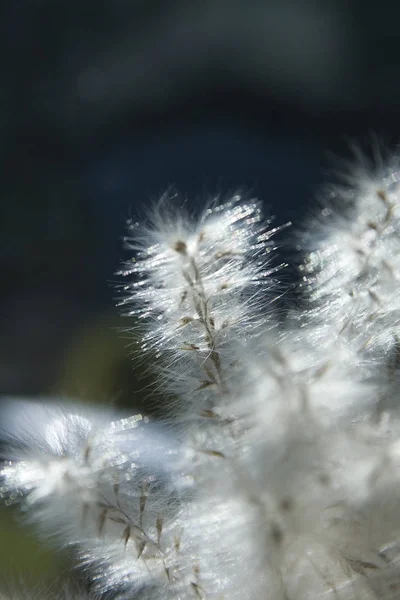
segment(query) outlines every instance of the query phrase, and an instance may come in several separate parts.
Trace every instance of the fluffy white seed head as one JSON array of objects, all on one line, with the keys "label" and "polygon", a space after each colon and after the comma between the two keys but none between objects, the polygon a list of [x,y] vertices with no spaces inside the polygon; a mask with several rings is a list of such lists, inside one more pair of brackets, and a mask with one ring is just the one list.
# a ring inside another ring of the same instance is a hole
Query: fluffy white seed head
[{"label": "fluffy white seed head", "polygon": [[[13,440],[13,447],[8,448],[8,458],[0,472],[0,494],[7,504],[19,501],[28,518],[37,526],[40,532],[50,538],[56,546],[71,546],[76,550],[102,544],[119,546],[124,553],[129,544],[136,565],[145,561],[137,561],[138,556],[158,546],[158,530],[163,522],[174,520],[192,483],[181,476],[177,446],[160,427],[146,421],[141,415],[123,418],[111,413],[65,404],[61,406],[39,406],[20,402],[3,421],[10,433],[4,432],[3,437]],[[12,420],[20,410],[35,416],[35,427],[21,440],[16,436],[21,427]]]},{"label": "fluffy white seed head", "polygon": [[[296,354],[301,350],[284,338],[275,345],[269,341],[263,362],[249,367],[249,377],[232,401],[240,432],[235,459],[236,473],[245,474],[238,482],[243,497],[253,497],[260,507],[268,566],[281,580],[285,599],[296,600],[300,598],[328,598],[344,600],[392,598],[385,578],[391,581],[392,588],[400,590],[399,554],[396,543],[400,535],[398,519],[398,436],[400,423],[397,414],[383,415],[375,412],[380,390],[356,371],[354,362],[333,364],[320,368],[316,355]],[[385,555],[386,547],[393,548],[390,558]]]},{"label": "fluffy white seed head", "polygon": [[322,223],[313,223],[302,273],[308,290],[306,314],[294,314],[280,327],[269,313],[278,294],[271,277],[275,269],[269,265],[271,231],[267,231],[257,202],[237,199],[205,212],[197,223],[183,213],[158,210],[150,227],[144,232],[132,225],[137,255],[124,271],[135,279],[126,286],[129,313],[146,323],[142,350],[151,350],[161,365],[160,386],[177,397],[174,429],[143,422],[142,416],[128,417],[69,406],[47,409],[16,406],[16,413],[27,415],[24,426],[12,410],[3,419],[8,452],[1,474],[0,493],[7,503],[19,501],[30,519],[59,545],[72,546],[96,593],[124,600],[232,600],[394,600],[400,597],[400,444],[400,415],[398,397],[398,318],[399,231],[397,166],[369,177],[361,170],[351,182],[352,190],[336,190],[332,201],[323,207]]},{"label": "fluffy white seed head", "polygon": [[[215,403],[215,398],[227,389],[230,371],[238,374],[240,366],[236,361],[238,347],[259,334],[268,317],[267,304],[275,298],[267,293],[276,288],[272,275],[277,269],[270,264],[271,238],[276,230],[268,230],[269,222],[263,222],[260,205],[256,200],[241,201],[238,195],[227,203],[205,210],[199,220],[194,221],[178,211],[173,212],[162,205],[153,217],[152,224],[143,232],[136,224],[132,226],[133,241],[129,246],[136,251],[136,256],[122,273],[134,277],[134,281],[126,286],[127,295],[124,302],[129,308],[129,314],[147,322],[142,345],[144,351],[152,349],[162,361],[171,391],[190,402],[199,390],[203,397],[212,396],[199,410],[209,410]],[[173,390],[174,379],[177,384]]]},{"label": "fluffy white seed head", "polygon": [[355,168],[344,186],[333,188],[322,198],[319,216],[309,221],[308,232],[303,234],[301,244],[310,250],[306,262],[302,267],[303,283],[313,304],[309,312],[310,322],[315,343],[326,344],[334,336],[340,336],[362,348],[381,353],[397,347],[400,330],[400,309],[398,289],[400,277],[400,173],[398,160],[392,160],[389,165],[369,171],[361,166]]}]

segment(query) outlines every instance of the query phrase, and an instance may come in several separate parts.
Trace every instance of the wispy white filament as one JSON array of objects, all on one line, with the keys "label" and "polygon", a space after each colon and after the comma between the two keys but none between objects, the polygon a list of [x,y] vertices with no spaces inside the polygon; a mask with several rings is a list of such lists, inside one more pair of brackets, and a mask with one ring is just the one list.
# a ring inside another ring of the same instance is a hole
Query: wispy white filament
[{"label": "wispy white filament", "polygon": [[147,329],[143,337],[143,350],[152,349],[166,367],[164,371],[166,383],[172,393],[177,393],[188,402],[197,401],[197,413],[214,410],[215,398],[229,388],[231,375],[239,375],[238,346],[246,345],[250,339],[259,335],[268,318],[267,304],[276,299],[276,284],[272,276],[278,268],[271,265],[272,237],[279,228],[267,229],[271,222],[264,222],[259,202],[253,199],[244,201],[237,195],[228,202],[203,211],[201,219],[194,221],[175,208],[172,213],[167,201],[162,203],[153,216],[153,221],[147,229],[131,224],[133,239],[129,245],[137,254],[122,273],[134,278],[126,287],[126,298],[124,302],[129,308],[129,314],[146,321]]},{"label": "wispy white filament", "polygon": [[355,343],[354,338],[361,347],[374,351],[384,352],[398,345],[400,321],[400,309],[398,289],[400,268],[400,206],[399,165],[397,159],[392,159],[390,164],[370,172],[360,165],[351,173],[346,186],[338,186],[327,193],[318,218],[310,222],[308,232],[303,236],[311,250],[303,267],[303,286],[309,291],[311,300],[310,315],[313,325],[319,325],[319,342],[324,343],[334,335],[350,339],[350,343]]},{"label": "wispy white filament", "polygon": [[[149,573],[143,558],[149,553],[157,554],[162,570],[163,564],[159,550],[159,540],[162,529],[167,530],[169,523],[179,512],[182,499],[190,485],[180,474],[177,447],[156,425],[150,424],[140,414],[125,418],[68,404],[43,406],[21,402],[3,414],[3,421],[12,436],[8,435],[10,446],[8,453],[11,459],[6,461],[0,473],[0,495],[8,505],[20,500],[28,518],[36,525],[42,534],[50,537],[56,547],[71,546],[78,553],[101,542],[107,546],[117,545],[126,556],[130,555],[134,578],[132,588],[140,588],[142,576],[147,583]],[[18,415],[18,409],[29,418],[22,428],[14,422]],[[35,418],[35,428],[30,427],[29,414]],[[23,439],[17,437],[18,432],[25,431]]]},{"label": "wispy white filament", "polygon": [[371,176],[361,169],[322,205],[319,216],[300,237],[307,253],[300,269],[305,310],[291,313],[284,323],[273,313],[280,290],[274,281],[276,269],[270,261],[272,235],[256,201],[238,198],[204,211],[198,221],[189,218],[183,210],[158,208],[147,230],[131,224],[135,256],[123,272],[130,279],[125,288],[128,311],[143,327],[142,351],[149,352],[174,418],[166,425],[148,422],[140,415],[128,417],[66,404],[46,408],[23,405],[3,414],[6,461],[1,470],[0,494],[8,504],[19,501],[28,518],[58,546],[72,548],[77,563],[96,595],[114,600],[398,600],[400,596],[400,417],[398,396],[400,237],[398,171],[395,164]]}]

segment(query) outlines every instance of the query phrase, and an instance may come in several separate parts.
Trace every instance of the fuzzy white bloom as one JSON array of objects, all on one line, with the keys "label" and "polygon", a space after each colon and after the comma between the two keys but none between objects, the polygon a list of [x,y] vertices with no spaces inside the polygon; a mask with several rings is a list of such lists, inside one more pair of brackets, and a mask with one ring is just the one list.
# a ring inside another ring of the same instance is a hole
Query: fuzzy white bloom
[{"label": "fuzzy white bloom", "polygon": [[[139,415],[123,418],[108,411],[100,411],[66,403],[47,405],[16,401],[3,411],[3,425],[8,431],[9,457],[0,472],[0,495],[7,505],[20,501],[28,519],[57,546],[69,546],[81,553],[97,544],[99,540],[107,547],[116,544],[133,564],[135,588],[140,588],[150,576],[144,560],[137,560],[140,556],[157,549],[164,521],[173,520],[180,509],[180,503],[191,485],[180,475],[177,447],[159,426],[147,423],[148,419]],[[160,559],[161,569],[165,564]]]},{"label": "fuzzy white bloom", "polygon": [[[258,387],[248,406],[240,409],[242,398],[238,395],[237,406],[249,426],[244,429],[243,442],[246,449],[241,459],[252,483],[255,496],[264,507],[265,520],[269,528],[268,545],[268,562],[281,576],[286,599],[293,600],[316,598],[348,599],[391,598],[388,585],[386,593],[382,592],[389,577],[399,586],[400,582],[399,553],[394,553],[395,560],[388,560],[384,551],[399,539],[398,503],[399,487],[397,450],[398,444],[399,420],[394,416],[389,428],[385,420],[378,423],[371,408],[375,389],[367,386],[357,390],[357,383],[346,379],[334,387],[328,374],[304,369],[301,376],[291,363],[289,357],[271,357],[271,370],[258,372]],[[369,399],[369,411],[362,405]],[[336,400],[339,406],[328,406]],[[359,415],[355,409],[355,404],[359,404]]]},{"label": "fuzzy white bloom", "polygon": [[127,285],[128,294],[125,302],[132,307],[129,314],[151,319],[144,341],[145,346],[155,347],[159,354],[166,350],[176,354],[190,350],[194,344],[202,354],[208,354],[212,347],[231,343],[234,338],[244,339],[255,334],[259,325],[265,322],[265,285],[271,288],[274,281],[269,277],[276,269],[269,266],[266,255],[272,250],[270,239],[277,229],[268,230],[269,222],[263,222],[260,204],[255,200],[241,201],[240,196],[235,196],[229,202],[204,211],[200,219],[194,222],[175,208],[173,213],[169,204],[161,203],[153,216],[153,221],[147,229],[137,223],[130,223],[133,239],[128,238],[129,247],[138,252],[132,262],[125,267],[124,275],[138,274],[138,280]]},{"label": "fuzzy white bloom", "polygon": [[2,418],[6,460],[1,470],[0,494],[8,504],[19,501],[27,517],[58,546],[72,548],[76,561],[97,595],[114,600],[391,600],[400,599],[400,405],[398,397],[400,234],[398,172],[395,164],[370,177],[361,169],[321,207],[321,216],[301,238],[308,253],[300,269],[306,309],[292,313],[280,324],[274,309],[281,290],[274,281],[277,268],[271,265],[271,237],[278,229],[268,230],[258,202],[234,197],[231,201],[204,211],[197,223],[180,210],[157,208],[151,226],[143,230],[132,224],[136,256],[123,271],[130,278],[123,303],[143,326],[142,352],[152,351],[159,382],[174,415],[168,424],[152,423],[140,415],[128,417],[67,404],[46,408],[15,404]]},{"label": "fuzzy white bloom", "polygon": [[[154,349],[157,358],[163,357],[165,385],[171,393],[184,397],[185,403],[196,402],[197,414],[211,412],[215,407],[215,395],[224,394],[229,388],[231,374],[239,378],[238,346],[246,345],[250,339],[259,335],[269,316],[265,305],[277,299],[276,284],[271,276],[278,268],[271,265],[270,254],[273,249],[271,238],[281,228],[269,229],[270,221],[263,222],[260,203],[253,199],[243,201],[238,194],[224,204],[206,209],[198,220],[194,221],[175,207],[174,211],[165,197],[153,215],[151,224],[145,229],[137,223],[130,224],[133,240],[128,239],[130,248],[136,250],[136,255],[121,273],[135,276],[135,280],[127,285],[124,303],[130,307],[129,313],[147,322],[147,330],[143,338],[142,350]],[[201,392],[202,401],[198,400],[197,392]],[[195,413],[191,410],[188,416],[192,419]],[[184,408],[180,406],[180,418]]]},{"label": "fuzzy white bloom", "polygon": [[[200,597],[206,583],[208,594],[216,598],[223,592],[230,598],[251,598],[263,592],[266,581],[253,577],[251,587],[244,579],[242,554],[245,547],[250,570],[258,563],[257,573],[263,566],[258,548],[252,543],[258,534],[255,524],[255,508],[241,498],[232,484],[232,466],[220,468],[222,457],[213,449],[203,454],[218,466],[212,477],[195,476],[197,453],[183,442],[179,447],[160,428],[142,419],[141,415],[111,421],[112,415],[66,403],[50,406],[21,402],[13,404],[3,412],[3,422],[7,429],[12,459],[7,461],[1,471],[0,494],[8,505],[20,500],[27,517],[57,546],[72,547],[79,564],[91,573],[92,587],[99,592],[119,592],[121,599],[152,592],[153,597]],[[241,521],[243,530],[241,544],[236,544],[236,527]]]},{"label": "fuzzy white bloom", "polygon": [[369,171],[362,165],[355,167],[346,179],[347,185],[332,187],[323,199],[323,205],[316,219],[311,220],[300,243],[311,250],[303,267],[303,284],[309,291],[312,304],[309,314],[314,330],[318,343],[325,343],[334,336],[346,337],[351,344],[358,343],[361,347],[381,352],[397,346],[400,333],[400,307],[398,289],[400,269],[400,180],[398,158],[388,165]]}]

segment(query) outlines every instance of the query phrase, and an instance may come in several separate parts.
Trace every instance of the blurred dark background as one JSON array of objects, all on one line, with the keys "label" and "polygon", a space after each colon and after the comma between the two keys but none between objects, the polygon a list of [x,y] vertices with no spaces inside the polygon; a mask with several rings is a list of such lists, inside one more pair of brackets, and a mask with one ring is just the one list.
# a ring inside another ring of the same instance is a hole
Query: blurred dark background
[{"label": "blurred dark background", "polygon": [[122,249],[125,220],[140,215],[149,202],[173,184],[194,207],[209,195],[226,194],[243,187],[262,199],[278,223],[300,220],[325,174],[330,152],[346,158],[350,139],[363,145],[373,132],[392,148],[399,138],[400,74],[399,31],[400,5],[370,4],[360,0],[317,1],[293,0],[163,0],[10,0],[0,4],[0,44],[3,67],[0,94],[0,144],[2,159],[0,210],[1,283],[0,306],[0,393],[11,395],[59,393],[133,406],[140,405],[145,385],[137,382],[141,368],[132,357],[133,342],[119,330],[128,323],[118,316],[115,272],[126,255]]}]

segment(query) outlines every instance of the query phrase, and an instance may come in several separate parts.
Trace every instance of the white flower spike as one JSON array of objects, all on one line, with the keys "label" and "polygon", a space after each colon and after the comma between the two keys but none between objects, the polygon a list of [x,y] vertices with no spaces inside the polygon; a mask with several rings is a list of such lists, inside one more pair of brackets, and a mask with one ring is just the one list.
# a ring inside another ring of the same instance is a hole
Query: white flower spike
[{"label": "white flower spike", "polygon": [[[270,221],[263,220],[260,203],[254,199],[244,200],[237,194],[229,201],[205,210],[197,221],[190,219],[184,210],[171,209],[171,200],[164,198],[153,214],[151,223],[146,229],[136,223],[129,225],[134,239],[128,238],[128,247],[137,251],[133,261],[122,271],[123,275],[136,277],[125,287],[126,297],[123,304],[129,307],[128,314],[146,322],[147,330],[143,337],[142,351],[153,350],[157,358],[162,358],[164,381],[170,392],[184,398],[186,402],[197,401],[197,392],[202,392],[201,397],[223,393],[229,388],[230,378],[239,377],[241,350],[254,338],[261,334],[273,311],[266,306],[277,299],[277,283],[273,276],[280,267],[272,264],[271,254],[274,249],[272,238],[282,227],[269,229]],[[198,412],[212,410],[215,399],[198,406]]]},{"label": "white flower spike", "polygon": [[[396,161],[372,176],[360,169],[319,208],[320,215],[300,237],[305,256],[300,268],[302,305],[284,318],[276,301],[284,290],[275,282],[277,267],[271,263],[272,235],[281,228],[269,229],[258,202],[234,196],[230,202],[204,210],[197,222],[164,198],[146,230],[132,223],[129,245],[137,254],[122,272],[129,277],[123,304],[142,329],[142,355],[151,356],[169,415],[157,424],[140,415],[128,416],[68,403],[45,406],[14,402],[3,404],[0,496],[6,504],[19,503],[26,518],[59,549],[70,548],[79,574],[99,600],[400,600],[400,422],[399,383],[400,177]],[[58,590],[48,598],[59,600]],[[75,591],[65,597],[75,600]]]}]

